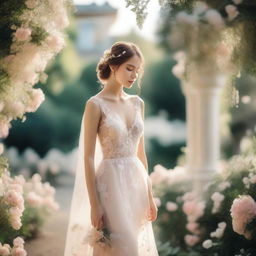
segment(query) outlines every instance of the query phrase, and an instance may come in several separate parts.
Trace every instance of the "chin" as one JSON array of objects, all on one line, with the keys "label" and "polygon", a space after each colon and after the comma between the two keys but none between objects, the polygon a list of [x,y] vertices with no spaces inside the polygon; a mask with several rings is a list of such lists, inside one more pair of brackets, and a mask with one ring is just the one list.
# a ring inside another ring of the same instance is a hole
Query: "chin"
[{"label": "chin", "polygon": [[129,84],[127,85],[123,86],[126,88],[131,88],[133,84]]}]

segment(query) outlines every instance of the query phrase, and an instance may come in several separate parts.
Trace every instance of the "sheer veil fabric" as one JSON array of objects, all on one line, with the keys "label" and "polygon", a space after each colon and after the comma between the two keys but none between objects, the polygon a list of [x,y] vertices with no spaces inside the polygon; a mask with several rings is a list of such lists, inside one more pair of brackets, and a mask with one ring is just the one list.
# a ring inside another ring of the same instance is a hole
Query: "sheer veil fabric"
[{"label": "sheer veil fabric", "polygon": [[84,238],[93,227],[91,224],[91,208],[86,183],[84,161],[84,113],[82,119],[77,157],[77,163],[75,169],[76,174],[68,227],[66,238],[65,251],[64,256],[158,256],[158,254],[151,222],[148,219],[149,204],[148,189],[149,176],[143,164],[137,156],[137,152],[139,140],[143,133],[144,125],[141,113],[141,99],[138,95],[130,97],[131,103],[130,107],[133,112],[133,121],[131,125],[127,126],[117,113],[116,108],[106,100],[96,95],[89,99],[99,106],[102,116],[99,126],[96,142],[94,163],[97,192],[104,212],[104,223],[109,231],[111,240],[113,244],[112,248],[101,251],[101,249],[91,247],[88,242],[84,242]]},{"label": "sheer veil fabric", "polygon": [[[84,115],[83,115],[81,124],[79,140],[79,144],[77,154],[77,158],[75,170],[75,180],[74,187],[71,204],[68,227],[66,237],[65,249],[64,256],[89,256],[93,255],[93,251],[92,247],[87,244],[83,244],[83,239],[86,233],[93,227],[91,224],[91,219],[90,204],[88,192],[86,186],[84,160]],[[102,159],[102,152],[98,136],[97,137],[96,141],[95,156],[94,162],[96,170],[98,166]]]}]

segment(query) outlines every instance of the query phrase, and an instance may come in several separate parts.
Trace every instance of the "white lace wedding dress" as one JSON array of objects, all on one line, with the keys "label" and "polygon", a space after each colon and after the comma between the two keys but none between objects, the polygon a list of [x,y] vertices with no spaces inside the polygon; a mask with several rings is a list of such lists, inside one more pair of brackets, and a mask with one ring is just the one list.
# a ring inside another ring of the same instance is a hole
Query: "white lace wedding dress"
[{"label": "white lace wedding dress", "polygon": [[[102,118],[99,125],[98,137],[102,150],[103,158],[96,169],[96,184],[98,195],[104,211],[104,224],[111,234],[110,236],[113,247],[101,249],[101,247],[93,248],[88,244],[82,242],[86,232],[92,227],[90,216],[87,211],[87,220],[84,220],[83,228],[77,229],[73,226],[74,233],[70,232],[69,236],[70,248],[66,247],[65,256],[158,256],[152,225],[151,221],[148,220],[149,204],[147,186],[147,180],[149,177],[141,161],[137,156],[137,152],[139,140],[144,130],[143,120],[141,116],[141,98],[136,95],[129,96],[131,97],[134,114],[134,120],[129,128],[108,101],[96,94],[89,99],[93,101],[100,107],[102,114]],[[90,213],[90,205],[88,200],[83,204],[87,203],[87,209]],[[79,178],[85,179],[83,176]]]}]

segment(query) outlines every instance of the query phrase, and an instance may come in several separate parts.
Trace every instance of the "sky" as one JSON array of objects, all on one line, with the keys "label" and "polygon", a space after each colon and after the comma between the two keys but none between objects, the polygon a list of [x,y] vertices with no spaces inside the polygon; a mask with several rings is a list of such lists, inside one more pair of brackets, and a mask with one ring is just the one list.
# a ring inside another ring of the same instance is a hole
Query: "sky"
[{"label": "sky", "polygon": [[[135,29],[135,31],[144,37],[150,40],[154,41],[155,39],[154,33],[157,22],[158,15],[160,8],[159,3],[158,5],[158,0],[150,0],[149,4],[147,9],[148,13],[147,17],[141,30],[138,27],[136,23],[136,15],[131,11],[131,7],[126,8],[126,0],[107,0],[113,7],[118,9],[117,19],[115,23],[111,28],[110,35],[121,35],[129,32],[130,29]],[[100,5],[107,1],[105,0],[74,0],[74,4],[89,4],[94,2]]]}]

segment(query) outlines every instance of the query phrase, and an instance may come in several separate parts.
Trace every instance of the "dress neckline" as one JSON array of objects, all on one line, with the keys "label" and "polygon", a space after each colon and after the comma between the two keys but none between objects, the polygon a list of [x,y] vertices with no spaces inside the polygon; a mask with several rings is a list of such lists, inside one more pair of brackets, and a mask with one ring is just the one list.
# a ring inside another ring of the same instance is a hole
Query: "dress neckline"
[{"label": "dress neckline", "polygon": [[[133,119],[130,125],[128,127],[128,125],[125,120],[123,120],[117,112],[111,111],[111,113],[114,113],[124,126],[127,132],[131,131],[134,126],[136,121],[137,111],[136,107],[136,103],[131,105],[135,105],[135,110],[134,110],[135,112],[133,116]],[[104,98],[97,95],[94,96],[100,100],[105,102],[107,100],[105,99]],[[109,111],[109,107],[107,106],[106,105],[108,104],[105,104],[105,106]],[[132,97],[134,96],[130,96],[130,99],[134,98]]]}]

